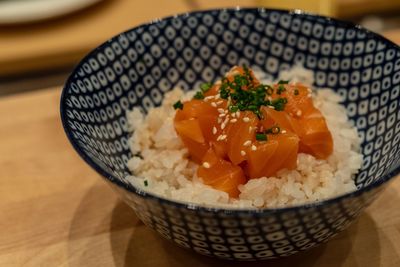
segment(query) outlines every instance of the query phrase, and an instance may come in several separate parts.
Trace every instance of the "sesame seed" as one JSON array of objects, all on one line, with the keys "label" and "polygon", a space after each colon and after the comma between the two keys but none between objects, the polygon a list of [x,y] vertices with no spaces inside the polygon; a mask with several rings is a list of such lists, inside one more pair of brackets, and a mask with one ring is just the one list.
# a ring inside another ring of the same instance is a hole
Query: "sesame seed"
[{"label": "sesame seed", "polygon": [[223,100],[220,100],[215,103],[218,105],[219,105],[223,103]]},{"label": "sesame seed", "polygon": [[221,84],[221,81],[219,80],[214,84],[219,85]]},{"label": "sesame seed", "polygon": [[232,123],[236,123],[237,121],[237,119],[231,119],[230,122]]},{"label": "sesame seed", "polygon": [[212,133],[215,135],[217,132],[217,128],[214,126],[212,130]]},{"label": "sesame seed", "polygon": [[226,126],[226,123],[224,121],[221,125],[221,129],[223,130]]},{"label": "sesame seed", "polygon": [[221,139],[222,135],[220,135],[217,137],[217,141],[223,140]]},{"label": "sesame seed", "polygon": [[299,109],[296,113],[297,116],[301,116],[302,115],[302,111],[300,110]]},{"label": "sesame seed", "polygon": [[221,117],[221,118],[226,116],[226,114],[224,113],[220,114],[219,113],[219,117]]},{"label": "sesame seed", "polygon": [[273,99],[271,98],[273,97],[269,96],[268,95],[267,100],[271,101]]},{"label": "sesame seed", "polygon": [[312,90],[309,88],[307,88],[308,93],[312,93]]},{"label": "sesame seed", "polygon": [[227,116],[223,122],[222,124],[225,124],[225,127],[227,125],[229,121],[229,117]]},{"label": "sesame seed", "polygon": [[241,150],[240,153],[243,157],[244,156],[246,155],[246,152],[243,150]]},{"label": "sesame seed", "polygon": [[306,96],[309,98],[313,97],[312,96],[312,94],[310,93]]},{"label": "sesame seed", "polygon": [[243,145],[246,146],[250,146],[251,144],[251,140],[248,140],[244,142]]},{"label": "sesame seed", "polygon": [[282,130],[281,133],[284,134],[288,131],[285,130]]},{"label": "sesame seed", "polygon": [[251,133],[253,129],[254,128],[250,126],[248,131],[250,132],[248,133]]},{"label": "sesame seed", "polygon": [[214,99],[214,96],[208,96],[204,98],[205,101],[209,100]]},{"label": "sesame seed", "polygon": [[251,148],[252,151],[256,151],[257,149],[258,148],[254,145],[252,145]]},{"label": "sesame seed", "polygon": [[218,118],[217,121],[219,125],[222,121],[222,118]]},{"label": "sesame seed", "polygon": [[218,110],[218,112],[222,114],[225,113],[225,110],[221,108],[216,109]]},{"label": "sesame seed", "polygon": [[245,122],[249,122],[250,120],[250,118],[246,117],[245,116],[242,120]]},{"label": "sesame seed", "polygon": [[217,107],[217,105],[214,101],[213,103],[212,101],[211,106],[216,107]]},{"label": "sesame seed", "polygon": [[210,169],[210,164],[207,162],[205,162],[201,165],[203,165],[203,167],[208,169],[209,167]]},{"label": "sesame seed", "polygon": [[236,117],[238,117],[239,119],[240,115],[240,111],[236,111],[235,115],[236,113]]},{"label": "sesame seed", "polygon": [[221,135],[221,140],[222,140],[226,139],[227,135]]},{"label": "sesame seed", "polygon": [[275,109],[275,107],[270,105],[268,105],[269,108],[274,109]]},{"label": "sesame seed", "polygon": [[220,98],[220,95],[218,94],[216,94],[215,97],[216,100]]}]

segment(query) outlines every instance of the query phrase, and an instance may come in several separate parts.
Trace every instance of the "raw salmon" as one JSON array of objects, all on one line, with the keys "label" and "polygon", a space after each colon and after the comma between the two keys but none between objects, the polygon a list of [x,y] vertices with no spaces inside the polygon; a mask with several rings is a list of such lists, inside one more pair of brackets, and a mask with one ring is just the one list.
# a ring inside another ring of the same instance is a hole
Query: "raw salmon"
[{"label": "raw salmon", "polygon": [[295,169],[297,164],[297,156],[299,152],[311,154],[317,158],[325,159],[333,152],[333,143],[332,136],[320,111],[313,105],[310,89],[302,84],[290,84],[284,80],[271,86],[261,84],[249,68],[234,66],[220,82],[207,86],[196,94],[195,99],[184,102],[182,107],[176,111],[174,122],[175,130],[187,148],[191,159],[200,164],[196,173],[205,184],[226,192],[232,197],[237,197],[239,193],[238,185],[246,183],[247,179],[274,176],[281,169]]}]

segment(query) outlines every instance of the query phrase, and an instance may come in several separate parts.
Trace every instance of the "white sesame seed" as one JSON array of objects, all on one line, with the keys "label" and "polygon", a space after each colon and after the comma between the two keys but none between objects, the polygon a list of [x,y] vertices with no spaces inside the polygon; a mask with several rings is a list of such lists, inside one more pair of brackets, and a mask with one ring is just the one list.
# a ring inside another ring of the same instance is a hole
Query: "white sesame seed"
[{"label": "white sesame seed", "polygon": [[225,111],[223,108],[218,108],[217,111],[222,114],[226,112]]},{"label": "white sesame seed", "polygon": [[217,141],[220,141],[222,136],[223,135],[219,135],[217,138]]},{"label": "white sesame seed", "polygon": [[213,103],[212,101],[211,106],[216,107],[217,107],[217,105],[214,101]]},{"label": "white sesame seed", "polygon": [[273,97],[269,96],[268,95],[267,100],[271,101],[273,99],[271,98]]},{"label": "white sesame seed", "polygon": [[215,97],[216,100],[220,98],[220,95],[218,94],[216,94]]},{"label": "white sesame seed", "polygon": [[241,150],[240,153],[243,157],[244,156],[246,155],[246,152],[243,150]]},{"label": "white sesame seed", "polygon": [[221,117],[221,118],[226,116],[226,114],[224,113],[220,114],[219,113],[219,117]]},{"label": "white sesame seed", "polygon": [[309,98],[313,97],[312,96],[312,94],[310,93],[306,96]]},{"label": "white sesame seed", "polygon": [[285,130],[282,130],[281,133],[284,134],[288,131]]},{"label": "white sesame seed", "polygon": [[236,111],[236,113],[235,113],[237,118],[241,117],[240,116],[240,111]]},{"label": "white sesame seed", "polygon": [[300,110],[299,109],[296,113],[297,116],[301,116],[302,115],[302,111]]},{"label": "white sesame seed", "polygon": [[221,130],[222,130],[226,127],[226,123],[223,122],[221,125]]},{"label": "white sesame seed", "polygon": [[268,105],[269,108],[274,109],[275,109],[275,107],[270,105]]},{"label": "white sesame seed", "polygon": [[214,84],[219,85],[221,84],[221,81],[219,80]]},{"label": "white sesame seed", "polygon": [[246,117],[245,116],[242,120],[245,122],[249,122],[250,120],[250,118]]},{"label": "white sesame seed", "polygon": [[232,123],[236,123],[237,121],[237,119],[231,119],[230,122]]},{"label": "white sesame seed", "polygon": [[210,164],[207,162],[205,162],[201,165],[203,165],[203,167],[208,169],[209,167],[210,169]]},{"label": "white sesame seed", "polygon": [[223,103],[223,100],[220,100],[215,103],[218,105],[219,105]]},{"label": "white sesame seed", "polygon": [[250,146],[251,144],[251,140],[248,140],[244,142],[243,145],[246,146]]},{"label": "white sesame seed", "polygon": [[223,122],[221,126],[221,130],[222,128],[223,130],[222,125],[226,125],[223,127],[225,128],[229,121],[229,117],[227,116]]},{"label": "white sesame seed", "polygon": [[226,139],[227,135],[221,135],[221,139],[219,140],[223,140]]},{"label": "white sesame seed", "polygon": [[250,126],[248,132],[249,130],[249,134],[250,132],[251,134],[253,127]]},{"label": "white sesame seed", "polygon": [[307,88],[308,93],[312,93],[312,90],[309,88]]},{"label": "white sesame seed", "polygon": [[251,148],[252,151],[256,151],[257,149],[258,148],[254,145],[252,145]]},{"label": "white sesame seed", "polygon": [[222,118],[218,118],[217,121],[219,125],[222,121]]},{"label": "white sesame seed", "polygon": [[207,101],[215,98],[213,97],[215,96],[208,96],[203,99],[206,101]]},{"label": "white sesame seed", "polygon": [[234,119],[236,117],[236,113],[231,113],[231,115]]},{"label": "white sesame seed", "polygon": [[217,128],[214,126],[212,130],[212,133],[215,135],[217,132]]}]

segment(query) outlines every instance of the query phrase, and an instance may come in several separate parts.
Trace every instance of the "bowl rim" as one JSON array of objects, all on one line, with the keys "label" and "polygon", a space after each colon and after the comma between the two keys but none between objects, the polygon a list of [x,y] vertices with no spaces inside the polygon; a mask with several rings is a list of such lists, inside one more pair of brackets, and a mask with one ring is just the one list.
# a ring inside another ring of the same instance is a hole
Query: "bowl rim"
[{"label": "bowl rim", "polygon": [[70,143],[81,158],[93,169],[109,182],[115,184],[121,189],[137,195],[143,198],[148,198],[158,202],[174,206],[177,208],[183,208],[195,211],[231,214],[241,213],[257,215],[261,215],[289,212],[299,210],[314,209],[339,202],[348,198],[355,198],[363,194],[379,187],[398,175],[400,172],[400,166],[391,170],[379,180],[371,183],[363,188],[357,188],[357,190],[326,199],[308,203],[280,207],[268,208],[258,208],[213,206],[208,204],[200,204],[169,199],[136,187],[131,184],[126,184],[122,182],[117,178],[104,170],[93,160],[85,153],[73,136],[67,121],[66,108],[65,100],[68,93],[68,88],[77,72],[87,60],[109,44],[129,32],[161,22],[179,17],[187,17],[191,15],[202,13],[217,12],[235,12],[240,11],[275,12],[294,16],[307,17],[313,17],[318,19],[322,19],[345,28],[352,28],[365,34],[369,37],[385,43],[391,47],[400,51],[400,46],[391,41],[379,34],[371,31],[355,23],[326,16],[316,14],[297,9],[292,10],[280,9],[275,9],[260,7],[247,7],[243,8],[236,6],[237,7],[225,8],[207,9],[196,11],[186,12],[154,19],[150,21],[128,29],[115,35],[95,48],[82,58],[78,64],[76,65],[63,86],[60,101],[60,112],[62,125],[65,133]]}]

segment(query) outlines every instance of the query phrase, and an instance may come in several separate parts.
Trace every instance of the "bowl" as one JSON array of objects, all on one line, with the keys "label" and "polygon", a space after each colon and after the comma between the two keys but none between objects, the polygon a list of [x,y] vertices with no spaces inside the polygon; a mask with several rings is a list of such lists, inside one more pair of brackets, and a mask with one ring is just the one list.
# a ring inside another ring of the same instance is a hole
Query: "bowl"
[{"label": "bowl", "polygon": [[[175,244],[204,255],[233,260],[262,260],[287,256],[309,249],[327,241],[344,229],[370,204],[389,181],[400,172],[400,113],[399,102],[400,80],[400,50],[398,46],[379,35],[350,23],[297,11],[271,10],[262,8],[246,9],[237,8],[194,12],[155,20],[151,23],[136,27],[114,37],[89,53],[79,64],[66,82],[61,99],[61,116],[66,135],[79,155],[108,182],[144,223]],[[233,65],[246,65],[260,67],[273,78],[283,69],[301,63],[316,73],[315,87],[331,87],[342,96],[349,116],[356,126],[362,141],[363,166],[355,178],[357,191],[319,202],[285,208],[267,209],[240,209],[216,208],[188,203],[177,202],[162,198],[134,187],[125,178],[129,173],[126,164],[131,155],[128,143],[129,135],[125,111],[140,106],[145,112],[161,103],[164,93],[177,86],[187,89],[196,88],[199,83],[214,80],[221,76]]]}]

